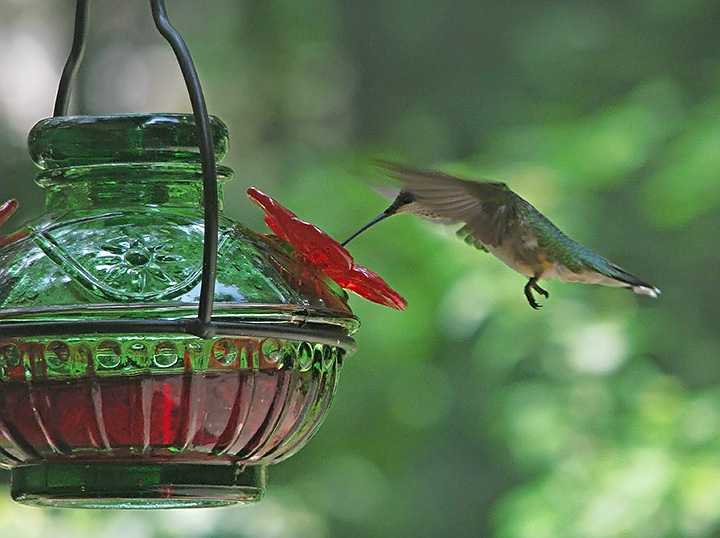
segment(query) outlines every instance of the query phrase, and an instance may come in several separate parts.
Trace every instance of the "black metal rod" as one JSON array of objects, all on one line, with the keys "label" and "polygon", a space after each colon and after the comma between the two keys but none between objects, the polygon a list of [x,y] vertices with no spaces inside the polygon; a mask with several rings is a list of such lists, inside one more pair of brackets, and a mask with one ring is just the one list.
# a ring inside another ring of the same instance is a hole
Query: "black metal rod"
[{"label": "black metal rod", "polygon": [[[133,334],[172,333],[211,338],[217,334],[235,336],[284,338],[289,340],[308,341],[337,346],[352,354],[356,342],[349,336],[346,328],[319,323],[305,322],[299,325],[292,321],[285,323],[240,322],[222,318],[212,321],[212,314],[217,263],[219,216],[217,173],[209,116],[197,73],[188,49],[181,37],[168,20],[163,0],[150,0],[154,21],[160,33],[170,44],[176,56],[188,90],[197,130],[202,169],[205,231],[202,280],[197,319],[185,318],[170,320],[122,319],[91,319],[68,322],[58,321],[5,321],[0,323],[0,338],[18,338],[54,335],[61,336],[85,334]],[[89,0],[78,0],[77,5],[73,43],[60,81],[55,107],[55,115],[66,115],[73,83],[84,53],[88,23]]]},{"label": "black metal rod", "polygon": [[209,117],[198,75],[188,49],[182,38],[169,22],[163,0],[150,0],[154,21],[159,32],[169,43],[175,54],[183,75],[189,94],[197,129],[203,176],[204,229],[204,245],[203,268],[197,321],[193,331],[198,337],[209,338],[215,333],[211,323],[217,262],[218,234],[218,198],[217,175]]},{"label": "black metal rod", "polygon": [[63,116],[67,115],[72,88],[74,81],[85,51],[88,22],[89,0],[77,0],[73,40],[70,52],[64,67],[59,84],[53,114],[55,116]]},{"label": "black metal rod", "polygon": [[[126,335],[175,333],[196,336],[194,329],[195,319],[158,320],[138,319],[90,319],[88,320],[60,321],[38,321],[6,322],[0,323],[0,338],[23,338],[77,335],[98,335],[119,334]],[[307,323],[301,326],[297,326],[290,323],[281,325],[277,323],[225,321],[220,320],[214,324],[218,334],[225,336],[267,338],[271,337],[296,341],[306,341],[342,347],[347,353],[354,353],[356,344],[343,327],[324,324]]]}]

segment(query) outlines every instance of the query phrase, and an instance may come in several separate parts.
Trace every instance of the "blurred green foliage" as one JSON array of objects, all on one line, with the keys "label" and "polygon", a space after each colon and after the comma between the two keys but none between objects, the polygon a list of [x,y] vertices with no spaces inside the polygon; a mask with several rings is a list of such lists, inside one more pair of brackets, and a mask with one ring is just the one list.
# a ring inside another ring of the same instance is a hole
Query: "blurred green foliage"
[{"label": "blurred green foliage", "polygon": [[[441,168],[462,176],[503,180],[574,237],[664,290],[658,301],[616,289],[549,283],[550,298],[540,312],[530,310],[521,292],[525,280],[491,257],[464,245],[441,227],[410,217],[393,218],[357,239],[350,248],[358,261],[377,271],[410,301],[404,314],[353,298],[351,304],[363,322],[356,355],[345,362],[337,398],[324,426],[302,452],[271,470],[268,495],[258,506],[214,510],[146,513],[53,511],[24,508],[0,496],[0,535],[9,536],[263,537],[489,537],[508,538],[713,537],[720,534],[720,288],[717,284],[720,235],[720,4],[713,0],[443,1],[262,0],[197,2],[169,1],[169,14],[193,51],[212,112],[229,123],[233,143],[227,161],[238,177],[226,187],[226,213],[262,231],[262,217],[248,202],[243,191],[253,184],[341,240],[387,204],[356,179],[370,172],[367,156],[390,156],[412,165]],[[34,172],[24,152],[25,132],[52,109],[56,81],[70,41],[73,8],[69,0],[4,1],[0,5],[0,176],[4,197],[19,197],[22,219],[42,212],[42,192],[29,186]],[[88,114],[189,109],[173,58],[152,28],[146,2],[94,2],[89,49],[76,92],[75,109]]]}]

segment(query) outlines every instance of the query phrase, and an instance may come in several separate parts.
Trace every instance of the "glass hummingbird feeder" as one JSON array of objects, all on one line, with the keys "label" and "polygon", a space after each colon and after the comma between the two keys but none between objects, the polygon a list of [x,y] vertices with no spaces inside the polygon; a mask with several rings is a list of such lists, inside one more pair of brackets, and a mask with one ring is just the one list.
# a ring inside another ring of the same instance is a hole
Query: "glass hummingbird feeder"
[{"label": "glass hummingbird feeder", "polygon": [[[368,277],[334,241],[314,243],[305,254],[294,249],[306,232],[323,234],[255,190],[250,196],[269,213],[266,220],[280,237],[258,234],[221,215],[218,184],[231,178],[232,170],[216,164],[227,152],[228,131],[221,121],[208,115],[195,70],[184,42],[168,22],[162,1],[151,0],[154,21],[174,50],[189,91],[194,114],[155,114],[104,116],[66,116],[70,88],[84,48],[88,0],[78,0],[73,47],[61,79],[54,117],[38,122],[29,135],[29,152],[40,169],[36,182],[46,190],[46,214],[0,242],[0,463],[11,470],[11,494],[16,501],[39,506],[149,508],[212,506],[258,501],[265,489],[265,466],[286,458],[302,447],[320,424],[334,395],[342,359],[355,348],[351,336],[358,326],[344,291],[329,278],[362,294],[364,285],[342,279]],[[0,224],[14,209],[14,203],[0,208]]]}]

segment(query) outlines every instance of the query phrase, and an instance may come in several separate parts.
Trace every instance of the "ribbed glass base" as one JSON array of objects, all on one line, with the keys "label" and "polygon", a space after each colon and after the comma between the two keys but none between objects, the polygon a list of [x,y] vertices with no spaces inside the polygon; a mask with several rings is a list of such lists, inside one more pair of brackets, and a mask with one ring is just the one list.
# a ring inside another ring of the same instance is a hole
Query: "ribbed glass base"
[{"label": "ribbed glass base", "polygon": [[259,501],[265,490],[265,465],[239,467],[229,464],[178,463],[152,462],[145,463],[123,462],[91,462],[26,465],[13,468],[11,478],[11,492],[13,500],[27,505],[72,508],[109,508],[142,509],[212,507]]}]

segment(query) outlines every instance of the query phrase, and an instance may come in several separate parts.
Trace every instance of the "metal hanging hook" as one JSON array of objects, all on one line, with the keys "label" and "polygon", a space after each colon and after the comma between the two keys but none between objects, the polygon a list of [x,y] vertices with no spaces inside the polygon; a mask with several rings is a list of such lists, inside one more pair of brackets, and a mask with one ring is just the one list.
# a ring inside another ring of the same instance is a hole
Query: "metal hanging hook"
[{"label": "metal hanging hook", "polygon": [[[211,338],[216,332],[212,325],[212,313],[217,263],[219,207],[218,198],[217,171],[209,115],[197,72],[187,46],[182,38],[169,21],[163,0],[150,0],[153,19],[160,34],[168,41],[178,61],[188,92],[196,125],[201,162],[203,187],[204,225],[204,246],[200,296],[197,319],[189,328],[189,332],[203,338]],[[89,0],[77,0],[73,43],[60,80],[54,111],[55,116],[66,116],[73,83],[84,54],[87,33]]]},{"label": "metal hanging hook", "polygon": [[[213,321],[212,316],[217,260],[219,208],[216,164],[208,114],[197,74],[186,45],[167,19],[163,0],[151,0],[151,7],[157,28],[174,50],[188,89],[197,129],[202,168],[204,215],[204,248],[201,287],[197,318],[157,319],[118,318],[106,319],[91,318],[69,321],[40,319],[32,320],[0,320],[0,337],[11,338],[57,335],[62,336],[85,334],[159,334],[170,333],[191,335],[207,339],[219,334],[239,337],[274,338],[321,343],[341,347],[346,351],[354,351],[355,343],[344,326],[304,319],[302,325],[280,324],[270,321],[266,323],[250,320],[219,318]],[[66,115],[73,83],[84,53],[88,24],[88,0],[77,0],[73,44],[59,84],[55,108],[55,116]]]},{"label": "metal hanging hook", "polygon": [[89,0],[77,0],[73,40],[70,53],[64,67],[59,84],[53,114],[55,116],[65,116],[67,114],[71,92],[74,81],[85,51],[88,22]]},{"label": "metal hanging hook", "polygon": [[164,0],[150,0],[154,20],[160,34],[167,40],[174,52],[181,69],[188,90],[197,129],[203,180],[204,228],[204,246],[203,265],[198,314],[195,331],[197,335],[203,338],[211,338],[215,332],[211,325],[214,292],[217,263],[219,206],[218,199],[217,174],[208,112],[198,75],[188,49],[182,38],[169,22],[165,8]]}]

